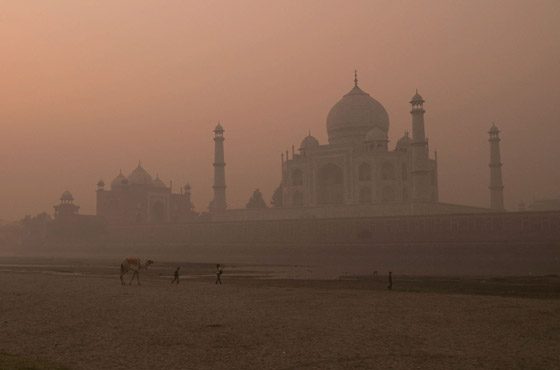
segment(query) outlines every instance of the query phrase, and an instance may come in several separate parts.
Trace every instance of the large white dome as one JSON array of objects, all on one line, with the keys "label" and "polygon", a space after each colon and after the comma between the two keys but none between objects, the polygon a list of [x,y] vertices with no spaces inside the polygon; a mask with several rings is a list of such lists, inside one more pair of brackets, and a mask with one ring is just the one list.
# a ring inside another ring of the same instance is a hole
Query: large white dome
[{"label": "large white dome", "polygon": [[327,118],[327,128],[329,144],[358,143],[363,143],[367,133],[374,128],[378,128],[387,134],[389,127],[389,118],[386,110],[378,101],[374,99],[367,93],[361,90],[357,85],[331,108]]}]

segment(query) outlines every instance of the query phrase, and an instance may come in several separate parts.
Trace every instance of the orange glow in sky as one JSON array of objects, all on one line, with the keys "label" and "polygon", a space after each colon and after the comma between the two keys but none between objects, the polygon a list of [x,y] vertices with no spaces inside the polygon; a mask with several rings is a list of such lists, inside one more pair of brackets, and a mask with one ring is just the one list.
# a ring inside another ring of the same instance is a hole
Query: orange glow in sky
[{"label": "orange glow in sky", "polygon": [[359,86],[386,107],[390,118],[390,149],[411,125],[409,101],[417,87],[425,100],[427,134],[431,151],[438,150],[440,201],[481,206],[489,206],[489,157],[488,130],[494,120],[500,129],[506,208],[515,211],[520,200],[530,203],[533,198],[560,196],[560,87],[560,2],[556,1],[275,1],[5,1],[0,6],[0,171],[0,219],[17,220],[28,214],[50,212],[64,189],[72,192],[82,214],[95,214],[95,185],[101,177],[108,184],[121,170],[128,175],[141,159],[145,170],[167,182],[172,181],[175,192],[188,181],[192,187],[193,201],[198,211],[205,210],[212,197],[213,130],[219,120],[225,131],[227,197],[230,209],[244,207],[253,190],[259,187],[268,201],[280,180],[280,153],[300,143],[309,131],[323,144],[327,143],[325,120],[330,108],[353,87],[354,69],[358,70]]}]

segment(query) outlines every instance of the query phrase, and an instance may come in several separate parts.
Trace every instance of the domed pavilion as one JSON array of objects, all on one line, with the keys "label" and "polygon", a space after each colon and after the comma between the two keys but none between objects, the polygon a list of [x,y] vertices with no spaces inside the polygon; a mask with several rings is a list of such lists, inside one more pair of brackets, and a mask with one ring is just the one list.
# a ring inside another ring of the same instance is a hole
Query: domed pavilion
[{"label": "domed pavilion", "polygon": [[148,223],[155,224],[185,221],[192,216],[192,205],[190,197],[190,187],[183,192],[183,187],[179,194],[172,192],[171,183],[167,186],[156,173],[155,179],[139,164],[127,177],[123,175],[122,171],[112,180],[110,190],[105,189],[103,180],[98,181],[97,200],[97,215],[102,216],[111,224],[144,224]]}]

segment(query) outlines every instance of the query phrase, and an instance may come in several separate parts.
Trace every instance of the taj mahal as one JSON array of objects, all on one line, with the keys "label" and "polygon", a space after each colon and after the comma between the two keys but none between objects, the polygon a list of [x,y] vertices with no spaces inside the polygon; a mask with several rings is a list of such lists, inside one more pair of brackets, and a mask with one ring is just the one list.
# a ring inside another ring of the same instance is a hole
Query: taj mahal
[{"label": "taj mahal", "polygon": [[[322,144],[310,134],[303,138],[297,152],[295,147],[281,155],[281,183],[282,203],[280,207],[257,209],[228,209],[226,199],[225,129],[219,124],[214,130],[215,145],[213,199],[209,208],[212,221],[260,220],[418,215],[497,212],[504,211],[503,190],[499,144],[499,131],[494,124],[489,131],[490,153],[490,204],[488,208],[444,203],[438,200],[438,175],[437,152],[430,158],[424,118],[424,99],[417,91],[410,100],[411,128],[396,143],[395,147],[389,148],[388,134],[390,125],[389,115],[382,104],[359,87],[357,73],[354,73],[354,86],[329,111],[326,120],[328,143]],[[177,195],[156,175],[155,179],[139,164],[127,177],[120,172],[111,183],[111,189],[105,189],[105,183],[100,179],[97,191],[97,216],[103,216],[110,224],[128,224],[190,222],[194,216],[189,184],[184,184]]]},{"label": "taj mahal", "polygon": [[347,204],[368,204],[417,201],[438,201],[437,182],[437,161],[428,157],[428,144],[425,137],[423,99],[417,92],[412,99],[412,137],[407,133],[399,139],[394,149],[390,151],[388,144],[389,117],[383,105],[360,89],[356,75],[353,89],[331,108],[327,118],[328,145],[321,145],[311,134],[302,140],[298,154],[294,154],[291,159],[284,162],[282,173],[282,182],[286,201],[290,207]]}]

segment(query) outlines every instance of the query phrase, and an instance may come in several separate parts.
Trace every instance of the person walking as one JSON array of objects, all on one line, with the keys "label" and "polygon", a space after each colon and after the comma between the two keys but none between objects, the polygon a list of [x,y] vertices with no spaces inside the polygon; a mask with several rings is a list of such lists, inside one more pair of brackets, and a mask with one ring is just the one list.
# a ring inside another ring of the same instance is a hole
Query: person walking
[{"label": "person walking", "polygon": [[388,289],[391,290],[392,290],[392,273],[391,271],[389,272],[388,281],[389,282]]},{"label": "person walking", "polygon": [[221,275],[223,272],[223,271],[220,264],[217,264],[216,267],[216,276],[217,276],[215,284],[219,284],[218,283],[221,285],[222,284],[221,279]]},{"label": "person walking", "polygon": [[178,283],[179,285],[179,273],[180,267],[177,267],[177,268],[174,273],[174,278],[171,283],[172,285],[175,281],[177,285]]}]

